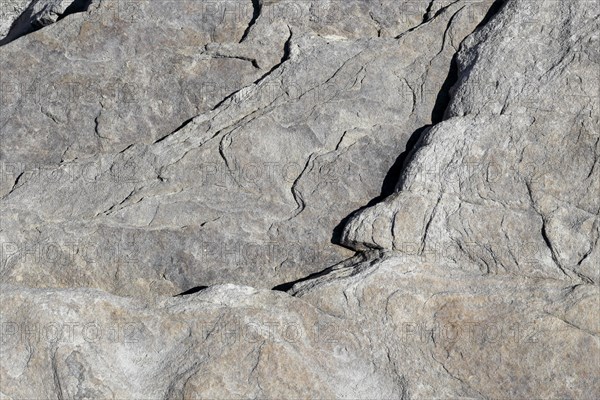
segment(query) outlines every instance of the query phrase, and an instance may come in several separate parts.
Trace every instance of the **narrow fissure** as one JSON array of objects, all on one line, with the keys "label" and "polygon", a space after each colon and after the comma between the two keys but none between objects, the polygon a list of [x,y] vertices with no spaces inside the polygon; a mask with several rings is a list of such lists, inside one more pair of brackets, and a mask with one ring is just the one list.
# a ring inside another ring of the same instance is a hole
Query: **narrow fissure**
[{"label": "narrow fissure", "polygon": [[[291,41],[293,34],[291,28],[287,27],[290,29],[290,34],[284,45],[283,54],[280,62],[273,66],[269,71],[264,74],[259,78],[252,83],[256,84],[259,83],[271,74],[285,62],[290,59],[291,55]],[[212,109],[213,111],[217,109],[227,101],[237,94],[239,90],[228,95],[215,105]]]},{"label": "narrow fissure", "polygon": [[252,0],[253,11],[253,15],[251,20],[248,25],[239,42],[240,43],[244,42],[260,15],[262,10],[262,7],[261,0]]},{"label": "narrow fissure", "polygon": [[[460,77],[457,59],[458,52],[453,56],[447,76],[438,93],[431,115],[432,124],[423,126],[413,132],[406,143],[405,150],[395,161],[383,181],[380,195],[373,199],[366,205],[348,215],[333,229],[331,243],[346,247],[341,242],[343,231],[349,220],[362,211],[382,201],[402,187],[403,174],[414,153],[421,147],[421,143],[425,133],[432,127],[444,121],[452,96],[451,90],[458,81]],[[330,273],[331,267],[322,271],[294,281],[275,286],[272,290],[288,291],[297,283],[312,279]],[[474,30],[474,32],[486,25],[502,8],[507,0],[497,0],[492,5],[481,22]],[[435,18],[449,6],[437,11]]]},{"label": "narrow fissure", "polygon": [[175,295],[172,297],[177,297],[189,295],[197,293],[203,290],[208,288],[210,286],[197,286]]}]

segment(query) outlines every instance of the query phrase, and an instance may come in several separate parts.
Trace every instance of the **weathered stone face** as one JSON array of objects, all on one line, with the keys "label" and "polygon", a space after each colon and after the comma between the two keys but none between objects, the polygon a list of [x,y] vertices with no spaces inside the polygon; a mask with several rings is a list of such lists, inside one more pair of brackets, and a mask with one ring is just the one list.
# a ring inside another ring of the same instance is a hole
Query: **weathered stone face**
[{"label": "weathered stone face", "polygon": [[[375,32],[365,4],[350,7],[352,18],[366,19],[363,33],[343,31],[348,20],[331,16],[342,5],[334,1],[327,10],[304,1],[298,14],[276,14],[283,5],[263,4],[264,13],[252,23],[251,12],[243,21],[216,23],[231,10],[226,8],[207,14],[211,3],[193,1],[171,10],[168,2],[136,2],[136,17],[129,21],[109,12],[111,3],[101,3],[86,14],[71,15],[67,24],[56,24],[4,47],[7,69],[18,73],[11,83],[37,82],[50,74],[59,85],[57,106],[26,101],[29,97],[8,97],[16,104],[7,107],[3,154],[13,179],[4,179],[7,215],[3,240],[24,247],[50,242],[57,246],[51,250],[40,244],[39,253],[59,252],[58,262],[43,256],[33,262],[14,257],[6,267],[6,282],[24,282],[36,286],[90,286],[129,296],[150,292],[177,293],[194,286],[231,282],[269,288],[314,273],[353,254],[332,242],[335,229],[347,215],[393,187],[394,173],[389,173],[413,132],[432,123],[432,112],[448,74],[455,47],[477,26],[484,3],[450,5],[422,26],[397,38]],[[30,56],[32,47],[46,53],[33,68],[22,73],[14,66]],[[73,96],[74,82],[84,82],[85,97]],[[55,32],[60,38],[51,49],[42,44]],[[37,220],[28,232],[19,221],[22,217]],[[131,87],[132,102],[125,102],[122,90]],[[249,85],[231,98],[222,99],[243,85]],[[197,96],[207,91],[208,105]],[[195,115],[182,129],[170,132]],[[331,20],[331,24],[316,23],[322,19]],[[13,182],[24,171],[16,187]]]},{"label": "weathered stone face", "polygon": [[592,285],[569,286],[558,280],[479,275],[459,270],[458,266],[423,262],[416,257],[400,257],[380,253],[338,267],[334,272],[295,288],[295,298],[284,293],[229,285],[213,287],[196,294],[151,302],[113,296],[101,291],[87,289],[60,291],[4,287],[1,300],[7,311],[3,315],[3,393],[8,396],[33,398],[41,393],[60,393],[65,397],[75,397],[79,393],[94,398],[249,398],[361,398],[502,397],[508,394],[517,398],[564,396],[572,398],[589,398],[598,389],[597,366],[592,361],[600,355],[597,313],[589,312],[598,308],[598,288]]},{"label": "weathered stone face", "polygon": [[[598,246],[600,202],[600,174],[597,165],[600,138],[598,92],[600,83],[596,10],[585,2],[537,4],[510,2],[498,17],[463,42],[463,48],[458,54],[459,80],[452,90],[453,97],[446,112],[446,121],[433,127],[423,138],[400,182],[398,194],[356,216],[345,228],[344,242],[355,248],[383,248],[403,251],[408,237],[423,252],[452,248],[454,256],[462,260],[479,260],[479,267],[489,273],[516,273],[534,276],[545,276],[597,284],[600,279]],[[536,21],[558,21],[560,28],[542,32],[536,27]]]},{"label": "weathered stone face", "polygon": [[27,7],[31,0],[10,0],[12,1],[4,0],[0,5],[0,40],[4,39],[10,31],[11,28],[20,15],[25,11]]},{"label": "weathered stone face", "polygon": [[600,390],[599,250],[600,227],[599,8],[594,0],[569,1],[417,0],[108,0],[76,1],[36,0],[1,2],[0,43],[0,399],[63,398],[116,399],[287,398],[564,398],[593,399]]},{"label": "weathered stone face", "polygon": [[101,0],[3,0],[0,4],[0,46],[17,39],[22,36],[46,26],[54,23],[70,14],[86,11],[91,5],[99,2]]}]

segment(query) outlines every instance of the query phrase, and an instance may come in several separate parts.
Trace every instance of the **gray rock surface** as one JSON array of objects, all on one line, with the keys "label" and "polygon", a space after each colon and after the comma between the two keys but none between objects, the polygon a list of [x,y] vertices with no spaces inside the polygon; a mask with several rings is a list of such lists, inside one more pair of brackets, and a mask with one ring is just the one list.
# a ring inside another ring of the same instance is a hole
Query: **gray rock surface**
[{"label": "gray rock surface", "polygon": [[63,18],[70,14],[78,12],[84,12],[88,6],[100,0],[2,0],[0,12],[0,45],[5,44],[31,32],[56,22],[59,18]]},{"label": "gray rock surface", "polygon": [[[482,3],[458,2],[441,9],[430,20],[397,37],[379,33],[367,11],[349,9],[366,20],[363,32],[345,30],[346,20],[335,21],[322,10],[313,10],[308,2],[299,2],[307,9],[299,16],[288,13],[280,19],[268,18],[277,12],[265,4],[260,17],[232,26],[219,24],[215,33],[224,43],[209,44],[212,25],[201,22],[202,2],[191,2],[197,14],[183,7],[172,10],[169,2],[140,2],[139,19],[124,25],[120,42],[114,31],[89,22],[102,8],[71,16],[64,24],[56,24],[3,47],[4,63],[10,71],[34,48],[50,52],[42,68],[18,75],[15,81],[32,82],[47,70],[58,71],[52,80],[68,88],[71,81],[104,83],[111,88],[119,82],[134,82],[144,100],[126,103],[103,97],[102,91],[90,93],[98,99],[43,105],[18,101],[7,109],[2,156],[14,171],[3,182],[6,216],[1,240],[15,244],[18,249],[4,265],[4,282],[24,282],[33,286],[92,286],[128,296],[149,293],[177,293],[194,286],[231,282],[267,288],[311,274],[353,255],[351,251],[331,243],[334,230],[347,215],[386,191],[396,177],[390,172],[412,133],[431,123],[456,48],[483,17]],[[182,31],[141,16],[152,13],[161,18],[173,18],[197,32],[159,49],[128,38],[154,35],[158,23],[170,38]],[[203,105],[198,96],[207,81],[244,86],[231,97],[210,97],[210,103]],[[102,42],[96,34],[97,52],[89,47],[89,36],[75,34],[88,26],[106,37]],[[42,253],[61,253],[29,262],[23,249],[34,246]],[[40,45],[54,30],[61,39],[51,51]],[[312,22],[314,13],[331,24]],[[152,71],[173,71],[153,79]],[[204,110],[179,130],[182,122]],[[91,61],[111,52],[115,57]]]},{"label": "gray rock surface", "polygon": [[[460,260],[472,260],[487,273],[511,273],[548,276],[575,282],[600,283],[600,263],[600,172],[598,168],[600,130],[598,29],[600,25],[596,7],[586,7],[591,2],[552,3],[510,2],[499,16],[465,41],[457,58],[460,78],[452,90],[453,96],[445,115],[445,121],[435,126],[423,136],[399,182],[397,194],[355,216],[345,228],[343,242],[356,249],[381,248],[416,254],[442,254]],[[556,29],[540,30],[533,17],[540,21],[556,21]]]},{"label": "gray rock surface", "polygon": [[11,28],[20,15],[26,10],[31,0],[2,0],[0,3],[0,40],[4,39],[10,31]]},{"label": "gray rock surface", "polygon": [[224,1],[98,0],[85,5],[86,12],[70,12],[57,1],[38,2],[35,15],[46,26],[0,46],[0,306],[0,399],[344,398],[349,399],[497,398],[594,399],[600,390],[600,172],[600,107],[599,8],[596,1],[389,0]]},{"label": "gray rock surface", "polygon": [[230,285],[216,286],[196,294],[153,302],[118,297],[96,290],[23,289],[5,286],[1,299],[8,312],[2,313],[3,335],[2,391],[7,398],[228,398],[309,398],[556,398],[592,399],[599,388],[598,365],[592,362],[600,357],[598,315],[588,311],[599,308],[597,285],[570,286],[559,280],[487,275],[465,272],[452,265],[423,263],[417,258],[375,253],[337,267],[336,271],[295,288],[295,297],[279,292]]}]

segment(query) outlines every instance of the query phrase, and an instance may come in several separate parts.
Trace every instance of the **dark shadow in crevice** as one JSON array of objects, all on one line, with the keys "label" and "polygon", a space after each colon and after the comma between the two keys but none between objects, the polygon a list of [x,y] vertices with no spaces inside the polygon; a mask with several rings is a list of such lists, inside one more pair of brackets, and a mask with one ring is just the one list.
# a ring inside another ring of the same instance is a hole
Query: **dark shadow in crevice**
[{"label": "dark shadow in crevice", "polygon": [[253,11],[253,15],[251,20],[248,25],[239,42],[240,43],[244,42],[252,28],[255,24],[262,11],[262,5],[260,0],[252,0]]},{"label": "dark shadow in crevice", "polygon": [[331,243],[343,246],[340,242],[342,237],[343,230],[348,221],[353,217],[365,209],[370,207],[382,201],[386,198],[395,193],[398,186],[407,163],[417,147],[420,140],[423,134],[432,125],[426,125],[414,131],[410,136],[405,147],[405,151],[400,154],[387,173],[382,184],[380,195],[374,198],[364,206],[354,211],[339,222],[339,224],[334,228],[331,239]]},{"label": "dark shadow in crevice", "polygon": [[342,247],[346,248],[350,250],[356,250],[352,248],[345,245],[341,242],[343,234],[344,229],[348,222],[356,215],[380,201],[380,200],[375,201],[376,199],[380,199],[378,197],[372,200],[366,205],[361,207],[342,219],[335,227],[333,230],[332,235],[330,240],[332,244],[338,245]]},{"label": "dark shadow in crevice", "polygon": [[[341,220],[339,224],[334,228],[331,239],[331,243],[346,247],[341,242],[343,231],[349,220],[362,211],[380,202],[397,191],[397,189],[402,187],[403,172],[417,149],[421,148],[421,140],[429,128],[444,121],[447,117],[447,113],[452,97],[452,89],[460,79],[457,57],[459,53],[455,53],[451,61],[447,77],[441,87],[436,99],[431,115],[432,124],[421,127],[412,133],[406,145],[405,150],[396,160],[388,172],[383,182],[382,187],[381,194],[372,200],[366,205],[356,210]],[[490,21],[502,8],[506,4],[506,0],[498,0],[493,3],[480,24],[476,27],[474,31],[478,30]],[[439,14],[443,9],[437,12]]]},{"label": "dark shadow in crevice", "polygon": [[93,0],[74,0],[65,10],[65,12],[58,17],[57,21],[59,21],[63,19],[67,16],[73,14],[81,12],[86,12],[91,4]]},{"label": "dark shadow in crevice", "polygon": [[297,295],[294,293],[290,293],[295,285],[299,283],[312,280],[321,277],[329,275],[338,271],[348,271],[352,268],[355,272],[348,274],[343,273],[339,276],[347,277],[355,275],[356,271],[354,267],[368,261],[371,266],[372,266],[376,260],[381,260],[383,255],[381,251],[376,250],[372,251],[359,252],[353,257],[347,259],[328,267],[321,271],[313,273],[307,276],[294,281],[288,282],[275,286],[270,290],[278,291],[282,291],[292,295]]},{"label": "dark shadow in crevice", "polygon": [[[447,118],[447,113],[452,97],[452,89],[459,80],[458,53],[457,51],[453,56],[448,74],[446,79],[442,85],[438,94],[431,116],[432,124],[435,125],[443,121]],[[487,24],[502,8],[506,4],[506,0],[496,0],[490,7],[483,19],[473,31],[475,32]]]},{"label": "dark shadow in crevice", "polygon": [[292,30],[288,25],[289,32],[289,36],[284,44],[283,53],[282,57],[279,62],[275,65],[266,73],[262,76],[256,80],[254,82],[256,85],[277,69],[284,63],[291,58],[291,43],[293,36]]},{"label": "dark shadow in crevice", "polygon": [[423,24],[427,22],[428,20],[428,18],[427,18],[430,13],[435,2],[434,0],[431,0],[423,16],[421,24]]},{"label": "dark shadow in crevice", "polygon": [[386,175],[383,182],[380,195],[369,202],[369,205],[375,204],[394,193],[395,193],[401,178],[403,172],[410,157],[414,151],[421,137],[426,130],[433,125],[426,125],[419,128],[411,134],[406,144],[404,152],[400,154]]},{"label": "dark shadow in crevice", "polygon": [[5,37],[0,41],[0,47],[24,35],[32,32],[36,30],[31,24],[32,10],[28,7],[13,23],[9,31]]},{"label": "dark shadow in crevice", "polygon": [[[355,250],[341,243],[342,233],[347,223],[351,218],[365,209],[374,205],[380,202],[385,198],[401,189],[403,184],[404,171],[418,149],[422,147],[422,142],[431,127],[445,120],[452,97],[452,89],[459,80],[459,72],[457,58],[457,54],[455,54],[451,62],[450,68],[446,79],[441,87],[431,114],[432,124],[424,126],[414,131],[411,135],[405,146],[405,150],[396,160],[388,172],[383,182],[380,196],[373,199],[366,205],[356,210],[346,217],[334,228],[331,240],[332,243],[348,248],[351,250]],[[295,284],[309,280],[324,275],[332,271],[332,266],[322,271],[297,280],[292,282],[284,283],[274,287],[272,290],[282,291],[286,292],[292,290]],[[497,0],[491,7],[481,23],[477,27],[474,31],[481,28],[497,14],[507,2],[504,0]]]},{"label": "dark shadow in crevice", "polygon": [[195,117],[192,117],[185,121],[178,127],[174,130],[168,134],[161,137],[154,141],[153,144],[155,144],[159,143],[163,141],[174,134],[182,129],[193,121]]},{"label": "dark shadow in crevice", "polygon": [[331,271],[333,267],[329,267],[324,270],[314,273],[300,279],[294,281],[288,282],[275,286],[270,290],[278,291],[287,292],[292,289],[295,284],[313,279],[321,276],[326,275]]},{"label": "dark shadow in crevice", "polygon": [[209,287],[207,286],[196,286],[198,287],[194,287],[183,292],[173,296],[174,297],[183,296],[197,293]]},{"label": "dark shadow in crevice", "polygon": [[[31,4],[14,22],[6,36],[0,42],[0,46],[7,44],[23,36],[34,32],[48,25],[45,25],[38,22],[32,21],[33,15],[33,10]],[[56,22],[60,21],[68,15],[87,11],[93,0],[75,0],[66,8],[63,14],[59,15]]]},{"label": "dark shadow in crevice", "polygon": [[449,69],[447,77],[441,87],[435,102],[431,115],[432,125],[435,125],[445,120],[446,115],[445,115],[451,100],[451,89],[459,81],[459,75],[457,58],[457,54],[455,54],[451,61],[450,69]]},{"label": "dark shadow in crevice", "polygon": [[478,30],[490,22],[490,21],[494,16],[500,12],[503,7],[503,6],[507,4],[508,0],[496,0],[490,7],[488,11],[481,22],[478,24],[474,31],[474,32]]}]

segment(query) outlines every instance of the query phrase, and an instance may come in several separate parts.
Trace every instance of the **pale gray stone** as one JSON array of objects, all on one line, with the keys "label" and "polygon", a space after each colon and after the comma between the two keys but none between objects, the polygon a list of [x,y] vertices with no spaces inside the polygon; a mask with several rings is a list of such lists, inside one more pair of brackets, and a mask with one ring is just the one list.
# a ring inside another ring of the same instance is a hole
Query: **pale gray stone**
[{"label": "pale gray stone", "polygon": [[570,286],[563,281],[466,272],[444,262],[431,263],[412,257],[375,252],[337,267],[334,272],[295,287],[296,298],[280,292],[230,285],[216,286],[191,295],[151,302],[114,296],[98,290],[27,289],[4,286],[0,299],[6,310],[2,315],[3,339],[0,369],[4,398],[208,398],[270,398],[274,399],[313,398],[555,398],[593,399],[599,388],[597,364],[592,361],[600,356],[598,314],[590,311],[600,307],[598,287],[593,285]]},{"label": "pale gray stone", "polygon": [[25,11],[31,1],[32,0],[2,0],[0,3],[0,40],[4,39],[4,38],[9,32],[11,28],[20,15]]},{"label": "pale gray stone", "polygon": [[[4,47],[5,65],[14,66],[24,48],[39,47],[48,35],[59,35],[60,57],[60,79],[92,82],[121,81],[142,82],[144,103],[127,104],[103,97],[82,105],[80,100],[58,107],[19,102],[7,112],[2,155],[8,165],[17,169],[4,183],[5,214],[2,241],[15,244],[16,252],[4,266],[3,281],[39,286],[93,286],[124,295],[174,294],[195,286],[230,282],[267,288],[306,276],[353,255],[338,244],[335,229],[347,215],[393,187],[398,160],[413,132],[433,123],[456,48],[483,18],[482,3],[462,2],[451,4],[414,29],[396,37],[379,37],[367,12],[352,11],[367,21],[363,31],[344,32],[346,19],[317,24],[313,15],[321,16],[309,2],[299,2],[307,11],[270,20],[278,3],[263,6],[260,17],[232,27],[219,25],[222,43],[205,44],[200,56],[188,41],[205,40],[190,34],[160,50],[126,37],[156,34],[154,20],[146,21],[147,13],[161,19],[170,2],[140,2],[139,20],[124,25],[119,48],[112,28],[94,52],[81,29],[105,31],[90,20],[100,9],[76,15]],[[245,87],[226,99],[218,96],[203,106],[196,92],[180,93],[179,86],[201,88],[207,79]],[[190,29],[207,28],[196,15],[181,7],[179,25],[190,19]],[[121,55],[98,62],[89,60],[102,55],[101,48]],[[23,250],[29,246],[40,250],[40,260],[31,260]],[[177,70],[177,74],[162,73],[152,80],[141,71]],[[46,171],[26,171],[27,166],[40,163]],[[178,130],[182,120],[206,110]],[[235,74],[225,66],[241,66]],[[189,7],[200,7],[203,2],[190,2]],[[30,129],[40,129],[36,137],[29,134]],[[23,79],[33,81],[28,70]]]},{"label": "pale gray stone", "polygon": [[37,16],[51,24],[0,46],[0,307],[0,399],[207,399],[311,399],[548,398],[595,399],[600,391],[600,233],[599,8],[594,0],[277,1],[273,0],[223,1],[97,0],[83,12],[71,12],[54,1]]},{"label": "pale gray stone", "polygon": [[[517,1],[508,3],[499,14],[482,29],[467,39],[458,54],[459,78],[443,122],[435,126],[424,135],[404,172],[396,193],[385,201],[354,216],[344,231],[344,243],[356,249],[381,248],[416,254],[434,252],[458,260],[474,260],[480,269],[490,273],[515,273],[536,276],[549,276],[574,282],[600,283],[599,223],[600,203],[599,138],[599,103],[598,10],[590,2],[580,1],[564,3],[552,1],[540,3]],[[540,29],[541,21],[553,21],[551,29]]]}]

